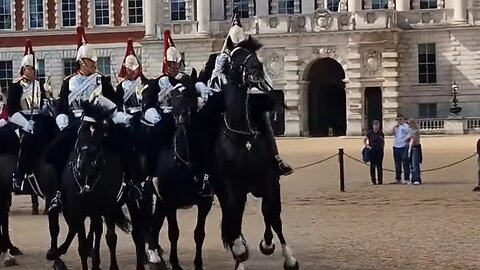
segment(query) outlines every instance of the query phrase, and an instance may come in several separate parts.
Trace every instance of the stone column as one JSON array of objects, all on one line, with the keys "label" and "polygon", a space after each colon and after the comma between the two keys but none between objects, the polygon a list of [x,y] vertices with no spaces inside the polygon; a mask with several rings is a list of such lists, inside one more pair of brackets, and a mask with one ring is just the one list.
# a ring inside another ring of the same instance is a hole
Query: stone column
[{"label": "stone column", "polygon": [[267,1],[257,1],[256,4],[256,16],[265,16],[269,15],[269,2]]},{"label": "stone column", "polygon": [[410,9],[410,1],[408,0],[396,0],[396,10],[399,11],[409,11]]},{"label": "stone column", "polygon": [[346,85],[347,113],[347,135],[352,136],[358,136],[363,134],[364,110],[362,98],[363,88],[361,81],[360,83],[362,65],[361,67],[361,56],[359,52],[359,37],[350,37],[347,47],[348,48],[347,61],[347,68],[346,72],[347,78]]},{"label": "stone column", "polygon": [[155,29],[156,7],[156,3],[155,5],[156,0],[145,0],[145,38],[152,38],[154,37],[156,33]]},{"label": "stone column", "polygon": [[353,11],[361,11],[362,9],[362,0],[348,0],[347,4],[348,6],[348,11],[352,12]]},{"label": "stone column", "polygon": [[454,10],[453,19],[454,23],[465,23],[467,22],[466,17],[466,0],[455,0],[454,2],[453,0],[454,7],[453,5]]},{"label": "stone column", "polygon": [[210,0],[198,0],[196,4],[197,15],[198,25],[198,33],[199,35],[208,36],[210,35]]},{"label": "stone column", "polygon": [[302,129],[302,116],[300,102],[300,89],[298,72],[299,68],[299,57],[297,54],[297,47],[286,47],[287,54],[284,58],[284,76],[286,83],[284,89],[285,99],[285,103],[287,107],[285,114],[285,136],[300,136]]}]

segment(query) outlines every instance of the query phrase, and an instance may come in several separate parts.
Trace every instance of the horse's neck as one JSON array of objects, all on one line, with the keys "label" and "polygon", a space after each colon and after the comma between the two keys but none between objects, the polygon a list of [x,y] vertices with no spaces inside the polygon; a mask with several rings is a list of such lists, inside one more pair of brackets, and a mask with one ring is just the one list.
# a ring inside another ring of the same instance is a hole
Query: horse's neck
[{"label": "horse's neck", "polygon": [[229,127],[235,130],[248,131],[253,125],[250,112],[250,98],[246,92],[236,88],[239,88],[237,87],[228,90],[225,97],[226,98],[225,119]]},{"label": "horse's neck", "polygon": [[177,127],[173,137],[173,142],[172,146],[175,154],[181,156],[179,157],[186,160],[184,161],[190,161],[185,159],[190,159],[190,155],[189,151],[190,145],[190,141],[189,133],[187,129],[184,125],[179,125]]}]

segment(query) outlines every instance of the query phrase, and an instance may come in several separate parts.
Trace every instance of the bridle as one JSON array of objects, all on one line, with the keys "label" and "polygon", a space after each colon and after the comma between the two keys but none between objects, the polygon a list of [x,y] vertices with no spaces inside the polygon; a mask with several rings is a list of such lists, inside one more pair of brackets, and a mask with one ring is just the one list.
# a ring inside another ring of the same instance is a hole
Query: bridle
[{"label": "bridle", "polygon": [[[190,156],[190,152],[188,139],[188,135],[187,131],[186,126],[190,121],[191,110],[189,106],[187,106],[187,119],[184,119],[183,115],[179,114],[178,116],[174,114],[174,117],[176,129],[180,126],[182,126],[182,132],[181,130],[184,140],[184,142],[186,145],[185,157],[184,158],[178,150],[177,136],[175,134],[173,137],[173,144],[174,160],[177,160],[184,164],[185,166],[190,167],[191,165]],[[180,97],[178,98],[182,98],[184,97]]]},{"label": "bridle", "polygon": [[[80,137],[77,138],[74,149],[75,153],[75,159],[69,164],[71,168],[72,174],[77,185],[80,191],[79,192],[80,195],[84,195],[94,190],[100,179],[102,174],[99,169],[104,162],[103,158],[103,149],[100,147],[95,156],[91,164],[87,165],[91,167],[92,172],[84,177],[84,181],[82,181],[81,168],[80,169],[82,153],[89,150],[89,146],[85,146],[80,148],[78,147]],[[91,175],[96,175],[96,177],[91,185],[88,184],[90,179]],[[89,123],[91,118],[84,118],[83,122],[84,121]],[[81,128],[80,126],[79,132]]]},{"label": "bridle", "polygon": [[[234,62],[232,60],[234,53],[241,50],[244,51],[248,51],[245,49],[240,47],[236,47],[230,54],[230,63],[229,72],[240,71],[241,75],[241,81],[238,85],[238,87],[248,89],[252,87],[252,83],[259,83],[255,80],[253,75],[249,73],[246,67],[248,62],[254,58],[252,57],[256,57],[256,52],[249,53],[244,60],[239,66],[235,66]],[[223,116],[225,127],[228,131],[238,135],[249,136],[253,136],[254,139],[258,134],[252,127],[250,117],[249,102],[251,91],[247,91],[245,103],[245,118],[247,122],[247,131],[239,130],[232,128],[228,121],[227,116],[227,112],[224,113]]]}]

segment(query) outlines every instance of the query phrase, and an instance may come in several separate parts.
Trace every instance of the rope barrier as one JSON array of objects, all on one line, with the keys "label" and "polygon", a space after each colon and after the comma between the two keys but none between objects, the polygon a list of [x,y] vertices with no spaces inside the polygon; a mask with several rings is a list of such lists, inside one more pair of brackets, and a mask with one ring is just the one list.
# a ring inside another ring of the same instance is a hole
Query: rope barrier
[{"label": "rope barrier", "polygon": [[[455,166],[468,160],[477,155],[477,153],[472,154],[458,161],[448,164],[440,166],[435,168],[427,169],[421,169],[421,172],[429,172],[436,171],[444,169]],[[351,156],[346,153],[344,153],[345,156],[353,160],[366,166],[370,166],[358,158],[356,158]],[[394,173],[396,171],[391,169],[385,168],[382,169],[385,171]]]},{"label": "rope barrier", "polygon": [[332,155],[319,161],[318,161],[304,165],[300,166],[294,168],[294,170],[299,170],[316,165],[320,164],[321,163],[325,162],[333,158],[338,156],[338,154],[333,154],[335,155]]}]

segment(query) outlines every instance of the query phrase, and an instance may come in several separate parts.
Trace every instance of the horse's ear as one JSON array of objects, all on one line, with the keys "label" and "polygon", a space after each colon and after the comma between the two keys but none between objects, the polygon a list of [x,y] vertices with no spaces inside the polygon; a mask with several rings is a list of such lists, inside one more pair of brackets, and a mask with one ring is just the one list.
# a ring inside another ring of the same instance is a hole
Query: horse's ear
[{"label": "horse's ear", "polygon": [[197,72],[195,68],[192,68],[191,74],[190,76],[194,83],[195,81],[196,83],[197,77],[198,77]]},{"label": "horse's ear", "polygon": [[235,47],[233,42],[231,38],[230,39],[230,35],[227,39],[226,48],[231,51],[231,50],[235,49],[233,48]]}]

